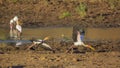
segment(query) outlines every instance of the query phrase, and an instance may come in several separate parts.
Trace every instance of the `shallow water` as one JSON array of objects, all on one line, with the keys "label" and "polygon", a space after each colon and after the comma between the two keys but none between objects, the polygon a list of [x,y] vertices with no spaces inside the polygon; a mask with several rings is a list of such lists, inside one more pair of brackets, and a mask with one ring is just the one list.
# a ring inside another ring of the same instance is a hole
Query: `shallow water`
[{"label": "shallow water", "polygon": [[[62,33],[63,34],[67,37],[71,39],[72,39],[72,29],[74,28],[70,27],[62,27],[52,28],[46,27],[44,28],[23,28],[23,36],[22,34],[23,39],[25,39],[38,38],[36,39],[47,37],[45,36],[49,36],[51,38],[61,38]],[[85,36],[85,40],[120,40],[120,28],[87,28],[86,31]],[[1,29],[0,30],[0,36],[1,34],[0,39],[4,39],[8,37],[5,36],[9,36],[9,30]]]},{"label": "shallow water", "polygon": [[120,28],[88,28],[86,32],[86,37],[87,39],[100,40],[120,40]]},{"label": "shallow water", "polygon": [[45,28],[37,28],[31,29],[33,28],[27,28],[23,30],[23,37],[26,38],[33,38],[31,37],[38,38],[43,38],[49,36],[51,38],[61,38],[63,33],[66,37],[71,38],[72,36],[72,27],[66,27],[52,28],[47,27]]}]

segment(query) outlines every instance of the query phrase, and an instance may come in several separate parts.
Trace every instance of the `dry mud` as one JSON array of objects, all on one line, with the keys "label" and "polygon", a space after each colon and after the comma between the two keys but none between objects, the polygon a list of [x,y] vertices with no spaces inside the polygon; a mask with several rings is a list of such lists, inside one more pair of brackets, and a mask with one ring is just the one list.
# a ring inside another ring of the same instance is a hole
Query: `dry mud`
[{"label": "dry mud", "polygon": [[[11,19],[16,15],[18,16],[23,23],[23,26],[26,27],[36,27],[53,26],[72,26],[76,24],[86,25],[84,26],[89,27],[119,27],[120,25],[119,21],[120,21],[120,2],[119,0],[85,0],[32,0],[34,1],[26,0],[0,0],[0,21],[1,27],[5,27],[9,25],[8,22],[9,24],[10,19]],[[86,15],[83,17],[81,17],[81,15],[79,11],[77,11],[77,6],[78,8],[81,4],[82,2],[83,4],[83,6],[80,11],[83,11],[84,14],[84,11]],[[69,12],[70,15],[67,15],[66,12]],[[64,18],[59,18],[62,17]],[[85,9],[85,11],[83,10]],[[85,8],[84,7],[85,5]]]},{"label": "dry mud", "polygon": [[67,54],[63,53],[53,54],[43,54],[39,53],[39,50],[38,52],[30,51],[16,51],[14,52],[10,52],[5,54],[1,54],[0,57],[0,62],[1,60],[0,64],[1,68],[8,68],[6,67],[11,68],[13,67],[17,68],[18,65],[21,68],[81,68],[79,67],[85,68],[89,68],[87,67],[94,68],[120,68],[120,53],[116,51],[108,52],[100,52],[102,53],[94,52],[87,52],[84,54]]}]

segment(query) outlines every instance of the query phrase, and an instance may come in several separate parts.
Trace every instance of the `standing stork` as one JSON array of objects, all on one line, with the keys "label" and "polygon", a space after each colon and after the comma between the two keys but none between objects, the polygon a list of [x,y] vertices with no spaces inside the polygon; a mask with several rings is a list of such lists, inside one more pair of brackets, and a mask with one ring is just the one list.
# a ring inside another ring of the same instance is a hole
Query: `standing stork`
[{"label": "standing stork", "polygon": [[16,16],[12,19],[16,22],[16,30],[17,36],[20,40],[21,38],[22,32],[22,28],[20,20],[19,21],[18,16]]}]

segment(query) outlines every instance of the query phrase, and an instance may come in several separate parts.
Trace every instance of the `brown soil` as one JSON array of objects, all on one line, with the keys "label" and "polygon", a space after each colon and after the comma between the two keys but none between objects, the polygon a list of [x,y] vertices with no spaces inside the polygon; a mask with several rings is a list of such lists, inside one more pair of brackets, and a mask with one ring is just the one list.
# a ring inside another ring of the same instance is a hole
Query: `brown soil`
[{"label": "brown soil", "polygon": [[[118,52],[105,52],[101,53],[93,52],[88,52],[85,54],[67,54],[63,53],[55,54],[40,54],[39,52],[25,51],[15,51],[17,52],[12,52],[5,54],[0,55],[0,59],[1,63],[0,62],[1,68],[5,68],[9,67],[12,68],[13,67],[17,68],[17,66],[20,66],[20,68],[90,68],[88,67],[93,68],[120,68],[120,53]],[[24,67],[21,67],[22,66]]]},{"label": "brown soil", "polygon": [[91,51],[90,49],[79,46],[78,50],[74,50],[74,53],[65,53],[65,52],[70,45],[62,46],[59,44],[58,43],[50,45],[55,49],[55,53],[51,52],[53,51],[46,50],[40,47],[36,48],[34,49],[36,50],[28,50],[30,51],[25,50],[28,44],[25,46],[20,46],[19,49],[14,47],[15,46],[8,46],[4,48],[1,48],[0,57],[0,67],[3,68],[12,67],[12,68],[16,67],[17,68],[17,66],[21,68],[81,68],[89,68],[87,67],[94,68],[119,68],[120,66],[120,41],[103,41],[99,42],[85,42],[93,46],[96,50],[97,51]]},{"label": "brown soil", "polygon": [[[114,2],[109,0],[97,0],[99,1],[91,0],[57,0],[35,0],[31,1],[27,0],[10,0],[12,1],[6,0],[0,0],[0,21],[1,26],[5,27],[9,23],[10,19],[14,17],[16,15],[24,22],[23,26],[25,27],[29,27],[50,26],[73,26],[74,24],[78,24],[78,23],[82,25],[86,25],[88,27],[119,27],[120,25],[119,21],[120,21],[120,2],[119,0],[115,0]],[[86,16],[82,18],[76,10],[76,6],[77,8],[79,6],[81,2],[85,3],[86,7],[87,7],[85,13],[86,11]],[[70,12],[70,16],[68,16],[64,18],[61,19],[59,18],[65,11]]]}]

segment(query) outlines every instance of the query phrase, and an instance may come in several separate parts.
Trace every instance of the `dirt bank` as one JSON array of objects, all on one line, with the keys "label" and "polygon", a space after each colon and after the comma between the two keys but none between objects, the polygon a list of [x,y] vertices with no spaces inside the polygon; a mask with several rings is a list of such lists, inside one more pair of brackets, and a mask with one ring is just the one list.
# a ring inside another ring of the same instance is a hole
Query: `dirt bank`
[{"label": "dirt bank", "polygon": [[120,25],[119,21],[120,21],[120,2],[119,0],[97,0],[99,1],[91,0],[56,0],[35,0],[31,1],[27,0],[0,0],[0,23],[3,27],[7,26],[11,18],[12,18],[16,15],[24,22],[23,26],[26,27],[31,27],[48,26],[73,26],[74,24],[78,24],[78,23],[82,25],[86,25],[88,27],[119,27]]},{"label": "dirt bank", "polygon": [[0,55],[0,67],[3,68],[17,68],[17,66],[19,66],[18,68],[81,68],[79,67],[86,68],[90,68],[88,67],[93,68],[119,68],[120,66],[120,53],[118,52],[106,52],[100,53],[92,52],[88,52],[85,54],[62,54],[64,53],[56,54],[41,54],[38,52],[22,51],[18,51],[14,52],[11,52],[7,54],[4,54]]},{"label": "dirt bank", "polygon": [[48,43],[55,49],[55,53],[52,53],[51,51],[43,49],[44,48],[39,47],[34,50],[25,50],[26,48],[29,44],[18,47],[20,48],[15,48],[13,45],[13,44],[5,46],[6,45],[1,44],[2,47],[0,47],[0,67],[3,68],[13,67],[12,68],[19,66],[17,67],[24,68],[81,68],[79,67],[85,68],[91,67],[89,68],[98,68],[96,67],[103,68],[119,68],[120,66],[120,49],[120,41],[100,41],[98,42],[86,42],[86,43],[91,45],[97,50],[95,51],[91,51],[90,49],[82,47],[79,47],[77,51],[76,49],[73,54],[67,53],[65,53],[65,52],[70,45],[71,44],[65,45],[67,46],[62,46],[58,43]]}]

